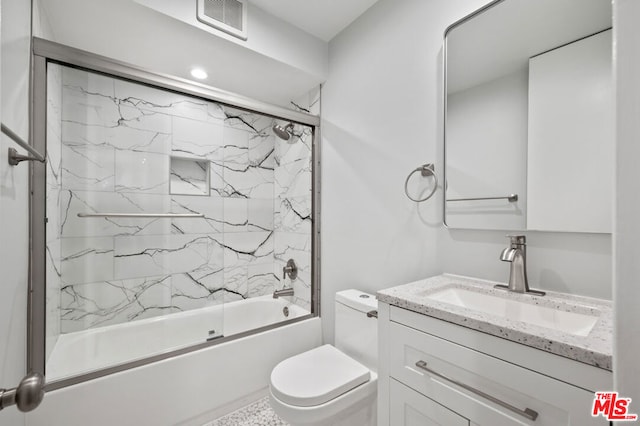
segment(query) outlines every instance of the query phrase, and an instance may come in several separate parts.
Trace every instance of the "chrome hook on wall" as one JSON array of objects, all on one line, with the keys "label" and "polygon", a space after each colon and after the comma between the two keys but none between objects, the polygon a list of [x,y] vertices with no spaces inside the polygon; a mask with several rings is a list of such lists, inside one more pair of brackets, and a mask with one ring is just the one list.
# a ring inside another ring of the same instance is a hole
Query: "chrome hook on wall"
[{"label": "chrome hook on wall", "polygon": [[44,155],[41,154],[30,146],[28,143],[23,140],[14,132],[3,123],[1,122],[0,127],[1,132],[8,136],[12,140],[31,154],[33,156],[20,155],[17,150],[13,148],[8,148],[8,163],[13,166],[17,165],[23,161],[36,161],[44,163],[46,159]]}]

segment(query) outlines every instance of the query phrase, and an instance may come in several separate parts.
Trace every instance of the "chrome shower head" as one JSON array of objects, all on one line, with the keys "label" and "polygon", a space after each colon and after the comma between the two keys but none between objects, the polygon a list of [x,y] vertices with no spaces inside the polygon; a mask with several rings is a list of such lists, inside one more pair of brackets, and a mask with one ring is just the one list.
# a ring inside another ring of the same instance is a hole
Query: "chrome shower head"
[{"label": "chrome shower head", "polygon": [[286,141],[290,139],[293,129],[293,123],[290,123],[283,127],[277,123],[273,125],[272,129],[275,134],[280,138]]}]

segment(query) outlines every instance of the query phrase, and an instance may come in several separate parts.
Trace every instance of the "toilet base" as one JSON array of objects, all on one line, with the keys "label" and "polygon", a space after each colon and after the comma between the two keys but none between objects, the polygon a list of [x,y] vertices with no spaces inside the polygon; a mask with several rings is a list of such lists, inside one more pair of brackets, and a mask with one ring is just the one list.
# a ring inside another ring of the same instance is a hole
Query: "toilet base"
[{"label": "toilet base", "polygon": [[377,375],[373,373],[372,380],[354,389],[327,403],[312,407],[302,407],[292,406],[279,400],[270,392],[269,399],[273,410],[285,421],[293,426],[376,426],[377,422]]}]

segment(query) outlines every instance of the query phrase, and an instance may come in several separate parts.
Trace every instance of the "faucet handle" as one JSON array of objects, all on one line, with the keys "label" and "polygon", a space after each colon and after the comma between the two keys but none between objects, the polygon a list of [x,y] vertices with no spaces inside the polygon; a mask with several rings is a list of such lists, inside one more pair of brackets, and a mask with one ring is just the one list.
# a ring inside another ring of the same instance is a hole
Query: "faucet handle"
[{"label": "faucet handle", "polygon": [[526,245],[526,236],[524,235],[510,235],[510,234],[505,236],[510,239],[510,244],[513,245]]},{"label": "faucet handle", "polygon": [[291,280],[295,280],[297,278],[298,272],[298,268],[293,259],[289,259],[286,264],[287,265],[283,267],[283,280],[285,279],[287,275],[288,275]]}]

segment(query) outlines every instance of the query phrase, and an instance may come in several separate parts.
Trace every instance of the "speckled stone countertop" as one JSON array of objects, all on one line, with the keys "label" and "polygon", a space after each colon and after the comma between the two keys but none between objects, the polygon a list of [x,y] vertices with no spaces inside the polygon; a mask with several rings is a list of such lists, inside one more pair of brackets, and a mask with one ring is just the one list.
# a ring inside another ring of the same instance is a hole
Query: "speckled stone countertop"
[{"label": "speckled stone countertop", "polygon": [[[612,367],[612,337],[613,327],[612,304],[610,301],[548,291],[545,296],[535,296],[528,294],[520,294],[492,288],[496,284],[505,284],[447,274],[446,274],[379,291],[377,297],[379,301],[516,342],[611,371]],[[427,296],[449,288],[461,288],[471,291],[492,295],[567,312],[572,312],[599,317],[597,321],[587,336],[574,335],[560,330],[545,327],[465,308],[451,304],[434,300]]]}]

